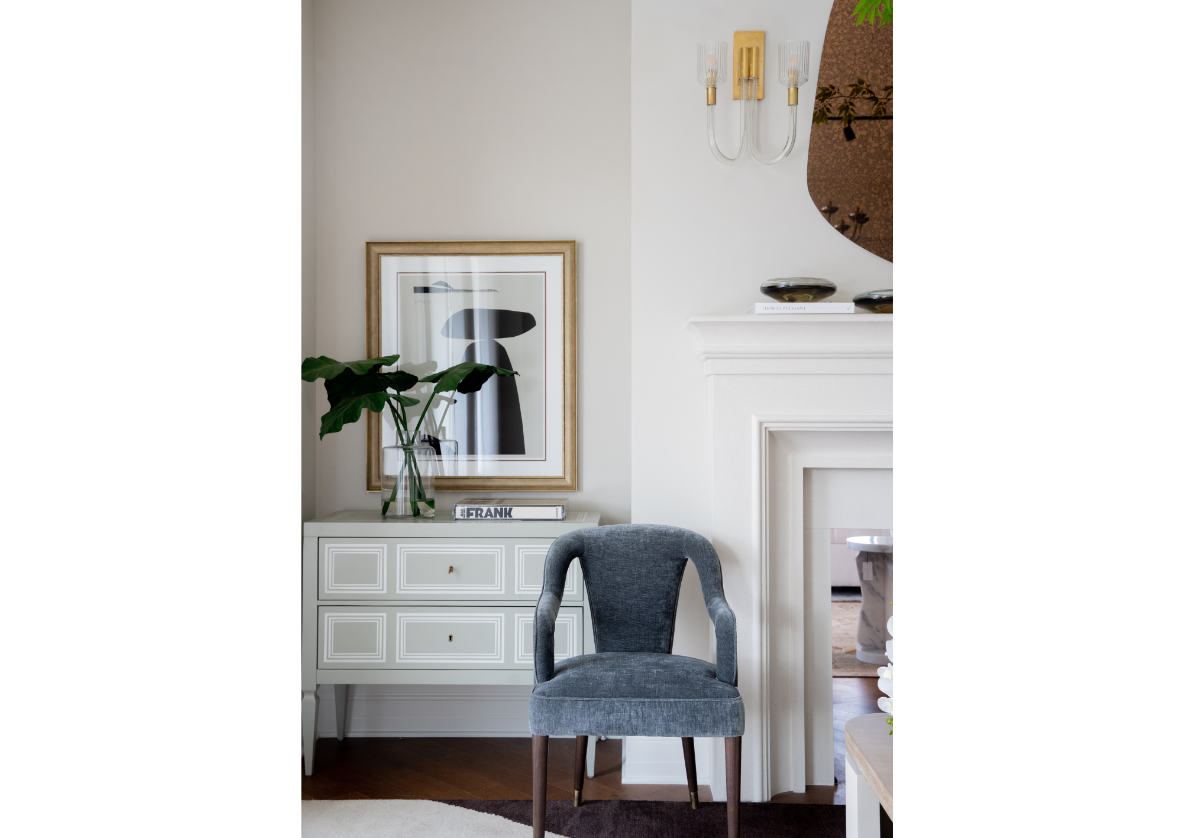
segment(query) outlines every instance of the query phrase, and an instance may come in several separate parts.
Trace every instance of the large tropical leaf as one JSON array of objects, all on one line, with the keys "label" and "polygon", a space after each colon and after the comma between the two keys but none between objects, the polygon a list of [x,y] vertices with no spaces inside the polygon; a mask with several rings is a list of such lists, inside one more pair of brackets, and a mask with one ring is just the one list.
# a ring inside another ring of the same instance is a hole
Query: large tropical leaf
[{"label": "large tropical leaf", "polygon": [[420,379],[423,382],[435,383],[434,393],[454,391],[461,393],[477,392],[492,375],[512,376],[519,374],[514,371],[490,365],[463,362]]},{"label": "large tropical leaf", "polygon": [[381,412],[387,404],[387,394],[383,392],[361,394],[356,397],[344,399],[333,405],[321,418],[320,438],[329,433],[337,432],[346,424],[356,422],[364,408],[376,412]]},{"label": "large tropical leaf", "polygon": [[327,356],[309,357],[302,362],[302,379],[306,381],[315,381],[319,379],[333,379],[346,370],[350,370],[357,374],[366,374],[395,363],[400,355],[390,355],[376,358],[349,362],[341,362]]},{"label": "large tropical leaf", "polygon": [[[306,359],[302,365],[302,378],[312,381],[323,378],[330,410],[321,417],[320,437],[338,431],[346,424],[356,422],[364,409],[379,413],[386,407],[390,389],[400,393],[413,387],[418,381],[416,376],[405,371],[377,372],[381,367],[395,362],[399,356],[392,355],[360,361],[344,362],[325,356]],[[396,399],[406,408],[419,404],[418,399],[397,394]]]}]

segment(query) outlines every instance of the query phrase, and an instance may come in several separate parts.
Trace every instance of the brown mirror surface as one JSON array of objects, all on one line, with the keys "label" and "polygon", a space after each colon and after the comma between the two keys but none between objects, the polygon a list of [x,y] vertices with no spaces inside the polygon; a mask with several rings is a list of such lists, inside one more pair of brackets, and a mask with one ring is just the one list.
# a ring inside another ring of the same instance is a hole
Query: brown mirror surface
[{"label": "brown mirror surface", "polygon": [[808,183],[811,199],[835,228],[861,247],[889,261],[893,259],[892,236],[893,197],[892,182],[892,24],[854,25],[854,0],[834,0],[817,75],[816,108],[829,116],[825,123],[812,123],[808,167]]}]

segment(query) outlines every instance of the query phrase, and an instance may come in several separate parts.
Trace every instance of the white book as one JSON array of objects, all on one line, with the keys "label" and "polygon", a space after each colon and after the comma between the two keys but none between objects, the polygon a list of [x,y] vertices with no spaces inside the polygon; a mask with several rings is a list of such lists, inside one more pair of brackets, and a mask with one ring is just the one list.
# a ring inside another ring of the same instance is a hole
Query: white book
[{"label": "white book", "polygon": [[753,314],[851,314],[855,312],[855,304],[851,302],[797,302],[793,303],[779,302],[760,302],[754,304]]},{"label": "white book", "polygon": [[566,502],[562,499],[536,499],[469,498],[461,500],[454,506],[454,520],[564,520],[566,516]]}]

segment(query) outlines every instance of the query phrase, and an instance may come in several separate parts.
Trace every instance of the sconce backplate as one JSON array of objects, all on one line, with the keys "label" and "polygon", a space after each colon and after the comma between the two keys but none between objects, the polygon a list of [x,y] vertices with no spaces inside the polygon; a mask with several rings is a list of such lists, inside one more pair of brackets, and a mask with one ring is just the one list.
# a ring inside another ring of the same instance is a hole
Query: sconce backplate
[{"label": "sconce backplate", "polygon": [[754,56],[750,74],[757,78],[757,100],[763,98],[765,84],[764,69],[765,39],[765,31],[735,31],[733,42],[733,70],[731,74],[733,85],[733,99],[741,100],[740,80],[741,74],[741,48],[758,48],[751,54]]}]

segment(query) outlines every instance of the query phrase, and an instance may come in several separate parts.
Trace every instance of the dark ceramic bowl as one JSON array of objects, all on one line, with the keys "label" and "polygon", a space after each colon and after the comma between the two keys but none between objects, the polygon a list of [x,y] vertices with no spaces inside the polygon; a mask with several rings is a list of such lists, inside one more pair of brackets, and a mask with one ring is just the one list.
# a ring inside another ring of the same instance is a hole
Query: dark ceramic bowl
[{"label": "dark ceramic bowl", "polygon": [[781,302],[814,302],[826,299],[834,294],[838,288],[834,283],[826,279],[807,277],[775,278],[764,282],[760,286],[760,291],[768,297]]},{"label": "dark ceramic bowl", "polygon": [[884,289],[861,293],[853,298],[854,305],[875,313],[893,313],[893,289]]}]

